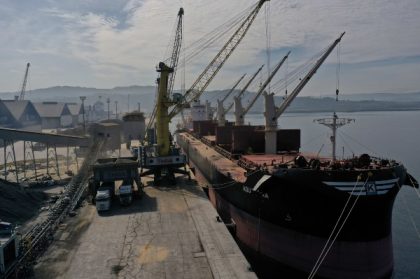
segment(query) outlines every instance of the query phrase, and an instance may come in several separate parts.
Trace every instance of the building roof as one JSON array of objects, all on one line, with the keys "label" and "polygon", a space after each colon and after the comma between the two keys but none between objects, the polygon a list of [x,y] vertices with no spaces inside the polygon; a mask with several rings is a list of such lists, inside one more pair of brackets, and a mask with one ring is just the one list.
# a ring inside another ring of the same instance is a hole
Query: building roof
[{"label": "building roof", "polygon": [[135,111],[133,112],[127,113],[123,116],[123,120],[126,121],[143,121],[145,120],[144,113],[142,112]]},{"label": "building roof", "polygon": [[73,116],[76,116],[82,114],[82,108],[81,104],[75,103],[67,103],[67,106],[70,112]]},{"label": "building roof", "polygon": [[3,104],[4,104],[15,119],[18,122],[25,111],[30,102],[27,100],[2,100]]},{"label": "building roof", "polygon": [[44,102],[40,103],[34,103],[34,106],[41,118],[55,118],[63,116],[61,115],[66,115],[71,114],[67,104],[63,103],[55,102]]},{"label": "building roof", "polygon": [[2,100],[0,100],[0,121],[1,125],[8,125],[12,124],[16,120],[12,114]]}]

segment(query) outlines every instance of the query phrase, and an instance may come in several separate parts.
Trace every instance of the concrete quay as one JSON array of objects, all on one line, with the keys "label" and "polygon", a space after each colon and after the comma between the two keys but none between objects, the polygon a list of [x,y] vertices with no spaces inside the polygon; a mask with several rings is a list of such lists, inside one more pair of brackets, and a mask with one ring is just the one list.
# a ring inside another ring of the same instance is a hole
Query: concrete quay
[{"label": "concrete quay", "polygon": [[224,224],[216,220],[218,215],[201,188],[194,179],[190,181],[182,177],[177,177],[178,185],[165,187],[166,186],[155,187],[146,179],[145,195],[128,207],[122,207],[115,200],[110,211],[105,214],[98,215],[94,205],[87,204],[79,209],[77,217],[69,218],[56,235],[53,243],[40,259],[35,267],[35,278],[195,278],[256,278],[255,273],[250,270],[250,266]]}]

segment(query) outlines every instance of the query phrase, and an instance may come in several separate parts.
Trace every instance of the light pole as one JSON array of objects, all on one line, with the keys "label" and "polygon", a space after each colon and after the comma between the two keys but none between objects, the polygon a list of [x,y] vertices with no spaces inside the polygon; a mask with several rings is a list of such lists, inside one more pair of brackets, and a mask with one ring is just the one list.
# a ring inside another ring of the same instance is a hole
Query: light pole
[{"label": "light pole", "polygon": [[86,133],[86,129],[85,116],[85,112],[84,101],[86,100],[86,96],[80,96],[80,100],[82,101],[82,107],[83,123],[83,131],[85,135]]},{"label": "light pole", "polygon": [[115,111],[116,119],[118,119],[118,101],[115,101]]},{"label": "light pole", "polygon": [[110,99],[108,96],[107,100],[108,114],[108,121],[110,118]]}]

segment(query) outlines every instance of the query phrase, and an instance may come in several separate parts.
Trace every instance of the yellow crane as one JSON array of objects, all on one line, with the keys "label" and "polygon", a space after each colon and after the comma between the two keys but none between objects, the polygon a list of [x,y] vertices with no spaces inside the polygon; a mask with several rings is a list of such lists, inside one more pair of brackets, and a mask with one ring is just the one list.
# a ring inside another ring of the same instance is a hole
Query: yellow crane
[{"label": "yellow crane", "polygon": [[153,174],[155,179],[155,184],[160,183],[162,176],[168,177],[175,184],[175,173],[187,173],[179,168],[185,166],[186,160],[185,156],[181,155],[178,148],[171,146],[169,126],[171,119],[179,113],[193,101],[198,99],[242,40],[251,26],[261,8],[267,0],[259,0],[252,9],[248,16],[241,22],[239,26],[209,64],[199,76],[190,88],[184,95],[176,94],[171,95],[173,84],[173,79],[177,64],[182,38],[182,17],[184,13],[182,7],[178,15],[178,20],[171,60],[171,64],[169,66],[162,62],[159,63],[157,70],[160,74],[158,81],[158,90],[156,104],[152,118],[155,117],[156,134],[157,144],[151,148],[151,143],[140,150],[141,162],[141,167],[149,170],[140,174],[143,176]]}]

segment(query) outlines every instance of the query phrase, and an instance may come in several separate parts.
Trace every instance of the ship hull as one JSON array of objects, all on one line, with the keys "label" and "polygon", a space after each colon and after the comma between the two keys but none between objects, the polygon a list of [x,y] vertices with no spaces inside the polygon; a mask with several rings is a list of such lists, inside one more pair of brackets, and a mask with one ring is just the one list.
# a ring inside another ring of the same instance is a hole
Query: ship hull
[{"label": "ship hull", "polygon": [[[187,140],[182,136],[178,138],[178,143],[187,154],[189,159],[214,186],[209,188],[209,198],[225,222],[234,224],[234,234],[240,243],[255,254],[271,259],[307,275],[313,267],[336,224],[339,229],[344,221],[338,222],[342,211],[344,217],[350,212],[349,216],[316,275],[327,278],[390,278],[393,272],[393,255],[391,229],[392,209],[399,187],[397,183],[383,194],[377,194],[353,195],[325,184],[325,181],[345,181],[349,182],[359,180],[363,185],[370,181],[388,181],[392,178],[398,181],[405,181],[405,168],[401,166],[385,171],[375,170],[342,172],[338,171],[327,172],[297,168],[270,174],[268,178],[266,174],[258,171],[248,176],[244,182],[238,182],[229,175],[219,170],[218,163],[209,159],[209,147]],[[349,206],[343,211],[343,207],[347,202]],[[353,187],[358,190],[366,187]]]},{"label": "ship hull", "polygon": [[[296,270],[292,275],[301,274],[303,279],[307,277],[326,242],[327,238],[317,237],[285,228],[263,220],[236,207],[220,196],[216,191],[209,189],[209,196],[212,203],[221,215],[229,215],[235,226],[234,235],[255,257],[259,255],[277,261],[283,265],[290,267]],[[336,241],[317,274],[322,277],[329,278],[390,278],[393,271],[393,259],[392,240],[390,234],[384,238],[372,241]]]}]

